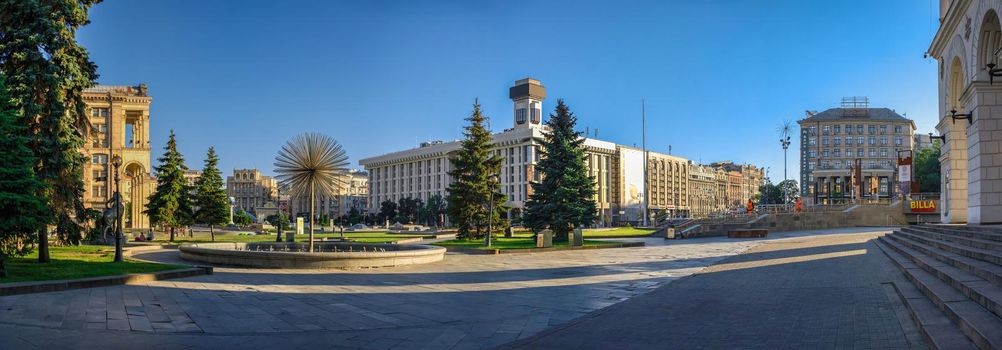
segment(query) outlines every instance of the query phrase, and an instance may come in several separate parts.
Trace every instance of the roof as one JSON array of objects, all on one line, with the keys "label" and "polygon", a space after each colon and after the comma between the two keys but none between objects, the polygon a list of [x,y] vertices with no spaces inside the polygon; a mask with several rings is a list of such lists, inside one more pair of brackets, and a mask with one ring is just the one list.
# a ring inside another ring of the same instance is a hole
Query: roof
[{"label": "roof", "polygon": [[812,116],[798,121],[798,123],[808,122],[844,120],[864,120],[887,121],[896,121],[913,123],[913,121],[901,115],[890,109],[886,108],[832,108],[816,114]]}]

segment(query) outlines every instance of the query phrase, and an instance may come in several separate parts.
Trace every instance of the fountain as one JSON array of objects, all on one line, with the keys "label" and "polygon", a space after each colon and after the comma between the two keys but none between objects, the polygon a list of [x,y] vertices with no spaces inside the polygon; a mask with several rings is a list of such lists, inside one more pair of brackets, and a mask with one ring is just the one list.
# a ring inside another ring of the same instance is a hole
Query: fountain
[{"label": "fountain", "polygon": [[264,268],[354,268],[385,267],[428,263],[443,260],[446,249],[441,247],[426,245],[403,245],[384,243],[315,242],[315,253],[308,253],[308,244],[299,243],[251,242],[228,242],[226,243],[206,243],[184,244],[179,247],[181,258],[195,262],[234,266]]}]

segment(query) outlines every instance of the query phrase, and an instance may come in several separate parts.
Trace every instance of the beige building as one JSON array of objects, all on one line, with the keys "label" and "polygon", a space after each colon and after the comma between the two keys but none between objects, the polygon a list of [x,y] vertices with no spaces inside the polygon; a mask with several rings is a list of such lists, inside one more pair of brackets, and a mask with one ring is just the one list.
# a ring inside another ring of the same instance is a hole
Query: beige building
[{"label": "beige building", "polygon": [[759,193],[760,187],[765,184],[765,172],[763,168],[748,164],[738,164],[728,161],[710,163],[710,167],[714,168],[722,172],[725,183],[725,196],[724,202],[726,208],[744,207],[749,200],[754,200]]},{"label": "beige building", "polygon": [[[999,17],[1002,5],[999,1],[973,0],[940,0],[939,28],[928,50],[928,55],[938,61],[939,101],[939,121],[936,130],[947,139],[941,151],[941,205],[942,221],[950,223],[993,224],[1002,223],[1002,120],[1002,74],[999,70],[1002,26]],[[968,114],[973,117],[963,120]]]},{"label": "beige building", "polygon": [[[318,195],[315,199],[314,213],[318,216],[325,215],[330,219],[335,219],[350,212],[353,208],[364,214],[369,210],[368,203],[368,193],[369,189],[368,182],[369,175],[364,171],[355,169],[351,169],[340,185],[339,193],[333,196]],[[308,216],[310,211],[308,197],[296,198],[291,200],[291,212],[293,216]]]},{"label": "beige building", "polygon": [[726,185],[727,179],[726,174],[723,170],[706,165],[698,164],[690,161],[688,164],[688,170],[689,178],[688,183],[689,189],[690,217],[706,217],[727,210],[728,206],[726,192]]},{"label": "beige building", "polygon": [[[638,222],[642,220],[644,195],[650,195],[648,207],[652,217],[660,212],[673,216],[691,216],[689,161],[685,158],[648,151],[646,163],[649,170],[647,186],[644,177],[645,156],[642,150],[592,138],[584,138],[584,146],[588,170],[595,182],[597,208],[600,225],[616,222]],[[513,127],[492,135],[493,151],[504,160],[500,178],[502,192],[507,196],[514,215],[523,208],[531,192],[530,182],[541,179],[535,167],[540,158],[540,147],[547,128],[542,122],[542,101],[545,97],[545,88],[536,79],[522,79],[510,88],[509,95],[513,102]],[[418,148],[362,159],[358,161],[369,173],[369,213],[378,212],[380,203],[387,200],[396,201],[408,197],[419,198],[426,202],[429,197],[436,195],[445,196],[450,180],[447,172],[452,168],[448,157],[460,147],[459,141],[445,142],[435,141],[423,143]],[[714,211],[715,209],[701,209],[703,213]]]},{"label": "beige building", "polygon": [[890,198],[896,195],[896,174],[898,151],[912,150],[914,122],[887,108],[869,108],[867,98],[844,98],[840,108],[834,108],[818,113],[809,112],[806,118],[798,121],[801,131],[801,195],[809,203],[825,204],[846,202],[853,198]]},{"label": "beige building", "polygon": [[127,228],[146,228],[150,226],[148,216],[143,214],[148,198],[155,189],[156,181],[151,175],[151,154],[149,132],[150,110],[151,98],[144,83],[137,86],[98,86],[84,90],[82,95],[92,127],[85,135],[85,145],[81,152],[90,159],[84,167],[83,179],[85,188],[83,199],[85,207],[101,210],[107,208],[107,202],[115,192],[114,169],[111,160],[116,156],[120,156],[124,162],[119,170],[121,191],[125,208],[122,225]]},{"label": "beige building", "polygon": [[256,213],[256,208],[265,206],[271,202],[273,207],[278,198],[278,185],[277,180],[269,176],[263,175],[258,169],[234,169],[232,176],[228,176],[226,182],[227,195],[233,199],[234,207],[249,213]]}]

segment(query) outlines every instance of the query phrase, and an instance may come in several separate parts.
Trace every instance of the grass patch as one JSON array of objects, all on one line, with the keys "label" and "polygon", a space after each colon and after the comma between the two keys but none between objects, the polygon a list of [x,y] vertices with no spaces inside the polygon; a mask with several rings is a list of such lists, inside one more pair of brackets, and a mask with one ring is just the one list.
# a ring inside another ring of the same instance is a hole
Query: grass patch
[{"label": "grass patch", "polygon": [[[385,232],[345,232],[343,237],[365,243],[387,243],[410,238],[423,237],[422,235],[392,234]],[[217,233],[215,237],[215,242],[274,242],[276,239],[276,234],[243,235],[232,233],[221,234]],[[154,242],[164,244],[203,243],[212,242],[211,236],[207,233],[194,233],[194,237],[190,237],[186,235],[178,235],[172,243],[167,240],[169,236],[165,235],[159,234]],[[338,233],[318,233],[313,235],[316,239],[323,238],[339,238],[342,236]],[[309,235],[304,234],[295,236],[296,242],[303,242],[308,241]],[[283,232],[283,242],[285,236]]]},{"label": "grass patch", "polygon": [[64,247],[58,246],[50,246],[50,262],[43,264],[37,262],[37,251],[24,257],[11,259],[7,263],[8,278],[0,278],[0,283],[55,280],[118,275],[134,273],[147,273],[188,267],[186,266],[142,262],[126,259],[121,263],[112,263],[114,256],[114,247],[106,246],[89,246],[85,245]]},{"label": "grass patch", "polygon": [[[518,237],[522,235],[517,235],[512,238],[497,237],[493,239],[491,247],[485,247],[483,240],[465,240],[457,239],[434,243],[436,245],[446,247],[455,247],[477,249],[498,249],[507,250],[536,248],[536,241],[530,237]],[[621,244],[620,242],[616,242],[589,240],[583,242],[585,246],[608,246]],[[554,242],[553,247],[566,247],[570,244],[567,242]]]},{"label": "grass patch", "polygon": [[647,229],[639,229],[632,227],[618,227],[620,228],[608,229],[587,229],[583,231],[583,235],[585,238],[590,237],[634,237],[647,236],[655,232],[655,230]]}]

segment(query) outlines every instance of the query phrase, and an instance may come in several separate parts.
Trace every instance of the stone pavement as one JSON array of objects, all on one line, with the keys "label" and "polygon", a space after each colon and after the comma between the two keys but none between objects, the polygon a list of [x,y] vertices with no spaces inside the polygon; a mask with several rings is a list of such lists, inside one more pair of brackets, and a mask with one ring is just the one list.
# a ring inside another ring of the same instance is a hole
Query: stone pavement
[{"label": "stone pavement", "polygon": [[[39,349],[62,348],[86,349],[129,348],[180,349],[189,348],[235,349],[318,348],[489,348],[525,338],[606,307],[649,292],[669,282],[702,270],[707,266],[767,242],[781,242],[781,239],[733,240],[718,238],[666,242],[658,238],[644,238],[649,247],[488,256],[449,254],[443,262],[395,268],[342,271],[217,268],[214,275],[133,285],[0,297],[0,349]],[[787,237],[857,237],[859,232],[888,231],[859,228],[782,234]],[[782,284],[769,283],[780,291],[761,291],[756,297],[771,301],[771,307],[779,309],[782,298],[795,298]],[[152,253],[136,257],[153,260],[174,261],[177,253]],[[820,305],[798,304],[802,311],[829,308],[821,297]],[[656,323],[642,326],[648,333],[665,333]],[[712,299],[707,296],[695,303],[713,309]],[[735,272],[757,270],[749,267],[725,274],[735,279],[743,277]],[[819,286],[818,295],[835,297],[836,293]],[[868,332],[889,330],[881,327]],[[726,299],[722,290],[717,297]]]},{"label": "stone pavement", "polygon": [[792,239],[767,242],[743,254],[723,261],[696,274],[644,295],[593,313],[587,316],[506,346],[512,348],[569,349],[585,347],[614,349],[659,348],[696,349],[701,348],[826,349],[900,349],[925,347],[915,327],[889,282],[902,282],[901,275],[874,243],[875,234],[860,234]]}]

